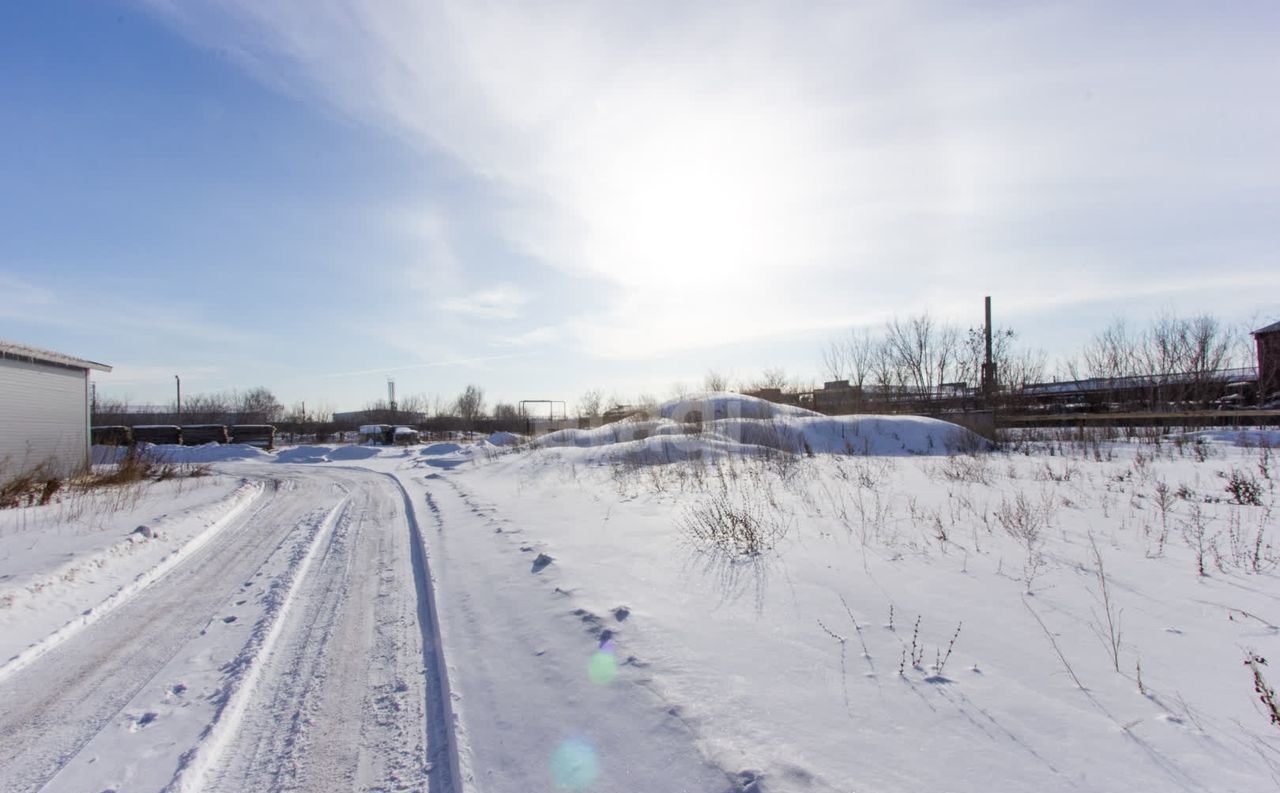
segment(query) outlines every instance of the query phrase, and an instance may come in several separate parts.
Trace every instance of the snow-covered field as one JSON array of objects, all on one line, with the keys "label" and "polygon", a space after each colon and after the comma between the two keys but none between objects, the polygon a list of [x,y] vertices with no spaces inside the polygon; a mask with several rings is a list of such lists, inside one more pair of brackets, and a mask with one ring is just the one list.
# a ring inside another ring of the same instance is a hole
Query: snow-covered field
[{"label": "snow-covered field", "polygon": [[[1018,440],[995,452],[960,428],[922,418],[819,417],[728,394],[664,406],[649,419],[542,438],[376,450],[368,447],[301,447],[270,454],[233,447],[156,450],[177,459],[212,461],[218,474],[177,494],[169,482],[96,522],[68,506],[0,513],[0,791],[266,789],[793,791],[1266,790],[1280,779],[1280,736],[1255,696],[1246,651],[1270,657],[1280,650],[1275,516],[1278,432],[1221,432],[1105,439]],[[155,538],[134,539],[137,525],[156,527]]]}]

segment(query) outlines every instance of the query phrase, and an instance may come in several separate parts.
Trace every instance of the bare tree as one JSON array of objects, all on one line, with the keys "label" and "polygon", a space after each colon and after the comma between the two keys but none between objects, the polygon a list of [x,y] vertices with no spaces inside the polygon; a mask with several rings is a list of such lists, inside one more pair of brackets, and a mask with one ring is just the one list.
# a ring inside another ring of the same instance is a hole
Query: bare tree
[{"label": "bare tree", "polygon": [[598,390],[592,389],[583,393],[578,401],[577,410],[579,417],[594,418],[600,416],[603,399],[602,393]]},{"label": "bare tree", "polygon": [[782,367],[774,367],[765,370],[750,386],[748,390],[781,389],[786,388],[789,384],[785,371]]},{"label": "bare tree", "polygon": [[954,326],[937,324],[927,312],[902,320],[895,319],[887,323],[885,339],[886,356],[892,367],[897,384],[908,387],[922,394],[933,392],[938,385],[955,379],[960,358],[960,333]]},{"label": "bare tree", "polygon": [[185,395],[182,402],[182,422],[189,424],[216,423],[223,423],[228,421],[231,414],[238,411],[239,397],[233,392],[228,394],[195,394]]},{"label": "bare tree", "polygon": [[704,378],[704,390],[711,392],[719,392],[729,390],[729,377],[715,369],[709,369]]},{"label": "bare tree", "polygon": [[1075,379],[1094,378],[1114,379],[1139,376],[1162,379],[1150,382],[1152,399],[1204,400],[1215,391],[1213,373],[1231,366],[1241,348],[1236,333],[1212,316],[1204,315],[1187,318],[1164,313],[1151,321],[1147,327],[1138,331],[1131,330],[1122,318],[1117,318],[1087,344],[1078,358],[1068,363],[1068,370]]},{"label": "bare tree", "polygon": [[278,420],[282,414],[284,409],[271,391],[264,387],[259,386],[248,390],[238,395],[236,402],[236,408],[239,423],[258,423],[267,424]]},{"label": "bare tree", "polygon": [[92,423],[97,426],[116,424],[124,420],[130,412],[130,404],[126,399],[108,398],[97,398],[93,404],[93,410]]},{"label": "bare tree", "polygon": [[499,402],[494,405],[492,413],[494,419],[514,420],[521,417],[520,411],[515,404],[503,402]]},{"label": "bare tree", "polygon": [[1124,319],[1118,317],[1092,338],[1082,351],[1079,358],[1068,363],[1072,376],[1079,380],[1089,377],[1110,378],[1128,377],[1138,373],[1140,340],[1131,333]]},{"label": "bare tree", "polygon": [[484,390],[475,385],[468,385],[457,398],[454,404],[455,413],[469,426],[484,415]]}]

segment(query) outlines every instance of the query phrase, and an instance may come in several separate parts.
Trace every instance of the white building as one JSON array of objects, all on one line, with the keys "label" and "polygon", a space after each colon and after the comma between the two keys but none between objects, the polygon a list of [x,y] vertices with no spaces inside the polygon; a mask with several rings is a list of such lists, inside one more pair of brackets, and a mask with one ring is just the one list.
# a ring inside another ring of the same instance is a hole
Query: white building
[{"label": "white building", "polygon": [[89,394],[90,370],[109,372],[112,368],[102,364],[36,348],[0,340],[0,480],[42,466],[51,475],[65,475],[84,468],[89,464],[90,415]]}]

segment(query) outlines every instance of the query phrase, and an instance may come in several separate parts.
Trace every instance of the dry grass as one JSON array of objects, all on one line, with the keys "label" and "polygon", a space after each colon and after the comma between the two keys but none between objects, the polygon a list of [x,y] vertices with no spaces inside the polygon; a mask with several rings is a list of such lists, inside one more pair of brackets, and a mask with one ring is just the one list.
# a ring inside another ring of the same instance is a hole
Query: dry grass
[{"label": "dry grass", "polygon": [[206,476],[212,471],[208,464],[174,463],[162,460],[131,447],[118,463],[71,477],[62,477],[51,474],[49,465],[41,464],[12,475],[6,475],[0,470],[0,508],[13,508],[48,505],[61,496],[76,496],[109,489],[129,490],[147,483]]}]

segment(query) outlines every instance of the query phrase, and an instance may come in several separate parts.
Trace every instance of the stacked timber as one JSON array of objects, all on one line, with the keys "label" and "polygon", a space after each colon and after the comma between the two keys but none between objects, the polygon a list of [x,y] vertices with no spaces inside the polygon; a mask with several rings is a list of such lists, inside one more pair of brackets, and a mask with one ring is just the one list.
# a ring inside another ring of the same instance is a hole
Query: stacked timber
[{"label": "stacked timber", "polygon": [[257,425],[240,424],[231,426],[231,443],[245,444],[266,449],[273,448],[276,429],[273,425]]},{"label": "stacked timber", "polygon": [[130,427],[121,425],[109,425],[107,426],[95,426],[91,428],[91,441],[93,445],[119,446],[130,445],[133,441],[133,435]]},{"label": "stacked timber", "polygon": [[135,425],[132,429],[133,441],[140,443],[165,444],[177,445],[181,443],[182,429],[176,425]]},{"label": "stacked timber", "polygon": [[214,424],[182,425],[182,444],[192,446],[212,443],[227,444],[231,440],[226,425]]}]

